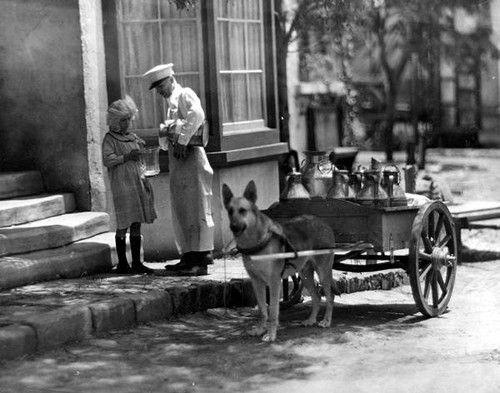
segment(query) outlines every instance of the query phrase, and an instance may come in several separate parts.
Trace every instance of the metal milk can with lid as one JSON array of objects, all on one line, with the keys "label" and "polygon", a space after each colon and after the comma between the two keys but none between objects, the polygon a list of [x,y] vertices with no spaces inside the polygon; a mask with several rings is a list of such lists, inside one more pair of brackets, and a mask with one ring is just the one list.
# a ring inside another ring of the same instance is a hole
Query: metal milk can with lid
[{"label": "metal milk can with lid", "polygon": [[325,151],[304,151],[306,158],[303,160],[301,169],[302,175],[302,182],[309,193],[311,197],[316,197],[325,198],[332,184],[332,170],[334,167],[328,158]]},{"label": "metal milk can with lid", "polygon": [[355,198],[356,194],[355,194],[350,182],[348,170],[335,168],[332,172],[333,176],[332,185],[327,194],[327,198],[332,199],[345,199],[347,200]]},{"label": "metal milk can with lid", "polygon": [[363,172],[363,186],[356,196],[356,202],[363,205],[375,207],[385,207],[389,206],[389,199],[387,194],[381,184],[382,178],[382,174],[380,168],[380,163],[376,160],[372,159],[372,163],[371,168]]},{"label": "metal milk can with lid", "polygon": [[382,172],[382,180],[381,184],[387,194],[389,198],[389,206],[407,206],[407,199],[404,191],[402,187],[400,186],[401,176],[399,169],[396,165],[390,164],[385,167]]},{"label": "metal milk can with lid", "polygon": [[285,188],[281,194],[280,197],[281,200],[294,199],[310,199],[310,195],[309,193],[302,183],[302,172],[293,171],[288,174],[286,180],[286,184]]}]

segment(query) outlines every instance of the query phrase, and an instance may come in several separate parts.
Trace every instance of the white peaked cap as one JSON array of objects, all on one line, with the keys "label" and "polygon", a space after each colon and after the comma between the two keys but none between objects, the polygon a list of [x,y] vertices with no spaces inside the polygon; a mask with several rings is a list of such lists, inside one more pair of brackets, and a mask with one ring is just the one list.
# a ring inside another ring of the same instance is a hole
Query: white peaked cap
[{"label": "white peaked cap", "polygon": [[154,88],[157,83],[166,78],[170,76],[174,75],[173,67],[173,63],[166,64],[162,64],[158,65],[146,72],[143,76],[146,80],[147,85],[149,85],[149,89]]}]

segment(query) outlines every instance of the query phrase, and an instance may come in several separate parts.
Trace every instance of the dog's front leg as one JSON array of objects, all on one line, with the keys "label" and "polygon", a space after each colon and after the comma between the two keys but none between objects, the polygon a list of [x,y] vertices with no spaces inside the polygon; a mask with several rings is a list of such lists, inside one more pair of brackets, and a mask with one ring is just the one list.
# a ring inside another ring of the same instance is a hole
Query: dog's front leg
[{"label": "dog's front leg", "polygon": [[279,327],[279,313],[280,289],[280,277],[278,276],[275,281],[275,284],[271,285],[269,289],[269,318],[267,332],[262,338],[262,341],[267,342],[273,342],[276,340],[278,325]]},{"label": "dog's front leg", "polygon": [[266,298],[266,284],[258,278],[252,278],[252,284],[256,298],[260,315],[260,318],[256,326],[248,330],[248,334],[252,336],[260,336],[264,334],[267,329],[268,315],[268,310]]}]

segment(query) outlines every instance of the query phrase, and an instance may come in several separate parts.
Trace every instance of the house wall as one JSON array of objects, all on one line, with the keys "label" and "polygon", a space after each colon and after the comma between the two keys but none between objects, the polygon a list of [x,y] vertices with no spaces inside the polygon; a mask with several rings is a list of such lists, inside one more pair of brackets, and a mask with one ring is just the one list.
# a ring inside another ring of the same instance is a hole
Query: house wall
[{"label": "house wall", "polygon": [[90,209],[89,182],[89,169],[88,165],[81,35],[78,0],[2,0],[0,8],[0,135],[2,142],[0,146],[0,171],[36,169],[42,172],[47,192],[66,191],[75,193],[78,209]]},{"label": "house wall", "polygon": [[103,30],[102,5],[100,0],[79,0],[79,4],[81,27],[81,43],[83,54],[83,68],[85,103],[85,115],[89,182],[90,186],[90,211],[105,211],[108,206],[112,207],[112,195],[106,189],[108,181],[102,159],[102,141],[108,129],[107,118],[108,96],[106,86],[105,56]]}]

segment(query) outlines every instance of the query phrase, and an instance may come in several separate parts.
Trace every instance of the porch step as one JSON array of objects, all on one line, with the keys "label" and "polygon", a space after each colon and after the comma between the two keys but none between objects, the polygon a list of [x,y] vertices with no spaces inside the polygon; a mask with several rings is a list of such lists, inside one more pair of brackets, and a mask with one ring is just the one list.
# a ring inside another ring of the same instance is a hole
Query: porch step
[{"label": "porch step", "polygon": [[31,195],[39,194],[44,192],[44,186],[41,174],[37,171],[24,171],[20,172],[4,172],[0,173],[0,199],[4,199],[17,197]]},{"label": "porch step", "polygon": [[4,200],[0,200],[0,227],[4,227],[26,223],[44,219],[55,216],[60,215],[74,211],[76,206],[73,193],[63,193],[61,194],[42,194],[34,196],[18,197]]},{"label": "porch step", "polygon": [[105,242],[90,238],[83,241],[79,241],[62,247],[9,256],[0,257],[0,291],[11,288],[32,284],[37,282],[67,278],[76,278],[88,275],[99,274],[110,272],[112,267],[111,246]]},{"label": "porch step", "polygon": [[76,241],[109,231],[109,216],[107,213],[95,212],[75,212],[52,217],[24,224],[0,228],[0,256],[23,253],[63,246]]},{"label": "porch step", "polygon": [[[100,234],[84,239],[65,246],[22,254],[0,257],[0,291],[39,282],[67,278],[75,278],[88,275],[109,273],[113,267],[117,265],[117,261],[114,232],[105,232]],[[127,239],[127,256],[129,263],[132,259],[129,240]],[[144,252],[141,248],[141,258]]]},{"label": "porch step", "polygon": [[0,173],[0,291],[38,282],[63,278],[73,278],[107,272],[117,263],[114,241],[114,233],[109,233],[110,227],[109,214],[102,212],[77,212],[74,195],[70,193],[45,193],[41,173],[34,171],[15,172]]}]

